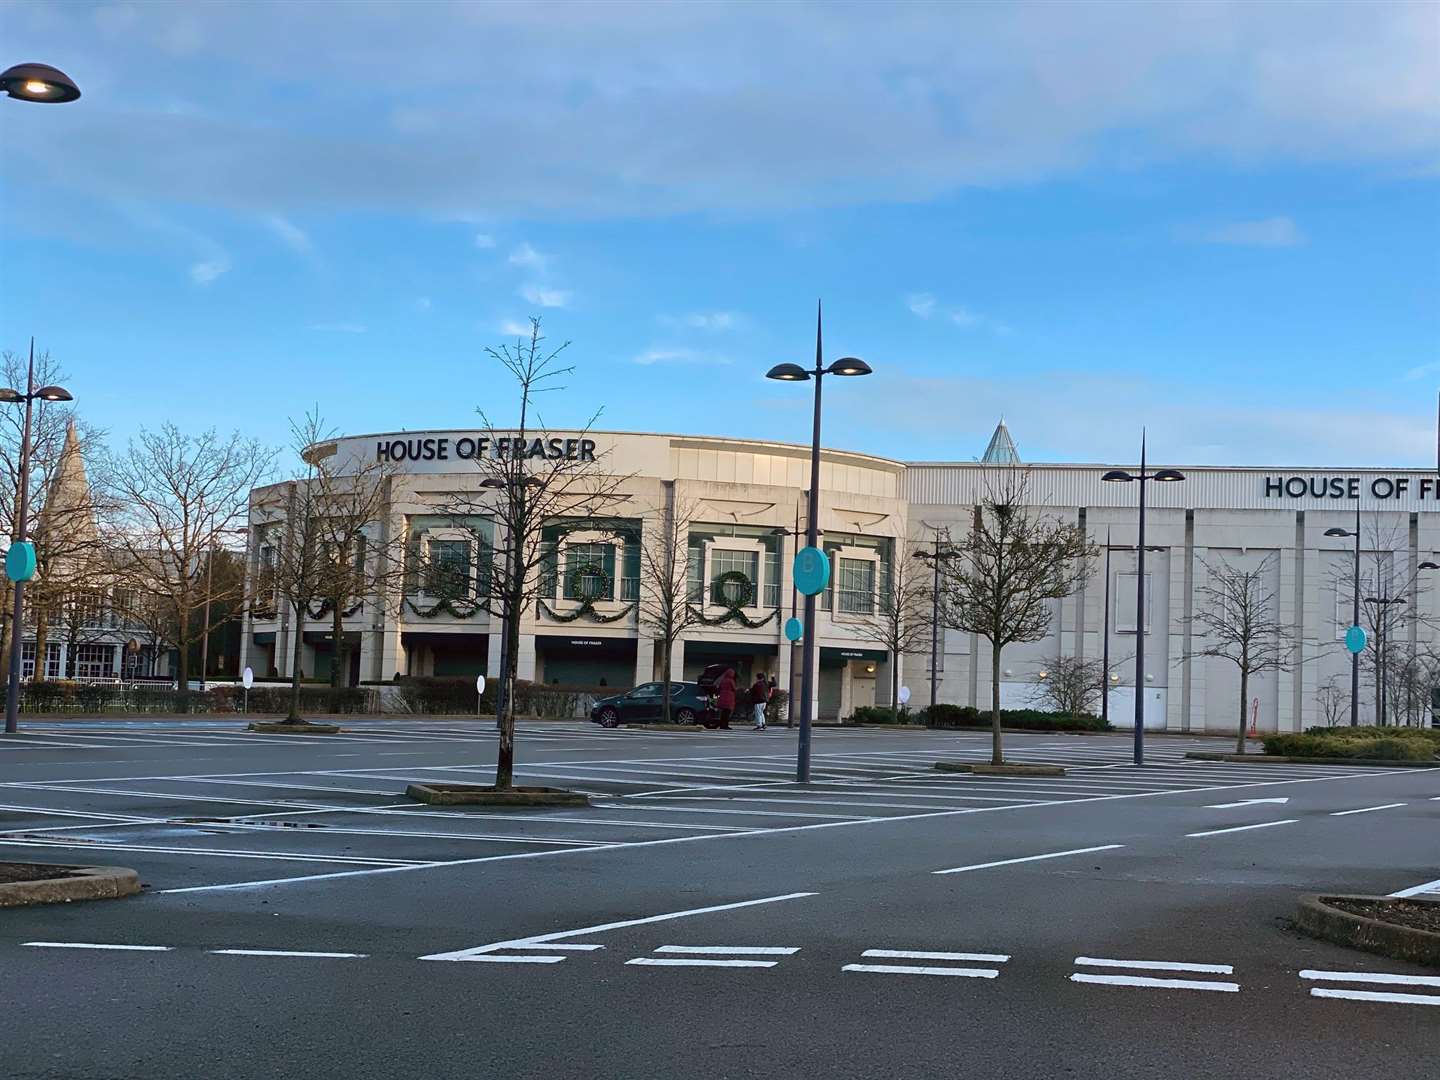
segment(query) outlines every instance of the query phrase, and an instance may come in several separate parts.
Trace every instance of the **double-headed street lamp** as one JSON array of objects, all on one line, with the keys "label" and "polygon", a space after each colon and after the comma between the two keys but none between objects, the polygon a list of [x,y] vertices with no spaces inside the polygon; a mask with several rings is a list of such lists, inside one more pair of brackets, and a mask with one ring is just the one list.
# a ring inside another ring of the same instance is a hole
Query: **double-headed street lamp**
[{"label": "double-headed street lamp", "polygon": [[[1377,637],[1377,726],[1383,726],[1388,719],[1388,672],[1389,610],[1392,606],[1408,604],[1404,597],[1385,597],[1364,597],[1365,604],[1375,604],[1379,609],[1376,617]],[[1440,569],[1440,565],[1432,561],[1418,563],[1417,571],[1428,571]]]},{"label": "double-headed street lamp", "polygon": [[943,544],[937,534],[933,552],[918,550],[914,552],[914,558],[933,563],[934,578],[932,588],[932,639],[930,685],[930,704],[932,708],[938,703],[938,672],[941,640],[940,633],[940,622],[941,590],[940,583],[942,562],[955,557],[959,553],[947,543]]},{"label": "double-headed street lamp", "polygon": [[[1102,666],[1103,672],[1102,685],[1101,722],[1108,725],[1109,717],[1108,705],[1109,691],[1112,680],[1110,669],[1111,609],[1111,553],[1116,550],[1127,551],[1136,550],[1130,545],[1112,545],[1110,528],[1107,528],[1105,551],[1105,572],[1102,652]],[[1144,549],[1151,552],[1162,552],[1167,549],[1162,546],[1154,545]],[[1143,628],[1137,631],[1137,637],[1143,647]],[[1118,674],[1112,678],[1118,682]]]},{"label": "double-headed street lamp", "polygon": [[[1353,601],[1352,626],[1359,626],[1361,597],[1360,574],[1361,557],[1360,546],[1361,534],[1360,505],[1357,499],[1355,510],[1355,527],[1353,531],[1338,527],[1327,529],[1323,535],[1327,537],[1339,538],[1354,537],[1353,581]],[[1351,727],[1358,726],[1360,667],[1360,651],[1351,650]]]},{"label": "double-headed street lamp", "polygon": [[[820,447],[822,382],[825,374],[850,377],[871,374],[872,370],[862,359],[846,356],[826,366],[823,359],[821,310],[817,304],[817,322],[815,367],[810,369],[791,363],[778,363],[767,372],[767,378],[793,382],[813,380],[815,384],[811,457],[811,473],[807,512],[807,547],[814,548],[818,543],[818,517],[820,486]],[[803,657],[796,778],[799,783],[809,783],[812,712],[816,670],[815,637],[816,599],[814,593],[807,593],[804,603]]]},{"label": "double-headed street lamp", "polygon": [[[12,388],[0,388],[0,403],[23,404],[24,408],[20,454],[19,489],[17,493],[14,542],[20,544],[28,543],[30,436],[33,401],[50,402],[71,401],[73,396],[63,387],[52,385],[34,388],[34,343],[31,339],[26,391],[22,393]],[[11,635],[11,648],[5,724],[6,733],[17,732],[22,648],[24,604],[24,580],[15,580]],[[37,669],[45,660],[37,654],[36,661]]]},{"label": "double-headed street lamp", "polygon": [[1184,474],[1174,469],[1161,469],[1152,473],[1146,469],[1146,440],[1143,431],[1139,471],[1135,473],[1119,469],[1106,471],[1100,479],[1107,482],[1139,482],[1139,511],[1138,515],[1136,612],[1137,642],[1135,661],[1135,674],[1134,765],[1144,765],[1144,663],[1145,641],[1145,567],[1146,485],[1148,481],[1166,483],[1186,480]]}]

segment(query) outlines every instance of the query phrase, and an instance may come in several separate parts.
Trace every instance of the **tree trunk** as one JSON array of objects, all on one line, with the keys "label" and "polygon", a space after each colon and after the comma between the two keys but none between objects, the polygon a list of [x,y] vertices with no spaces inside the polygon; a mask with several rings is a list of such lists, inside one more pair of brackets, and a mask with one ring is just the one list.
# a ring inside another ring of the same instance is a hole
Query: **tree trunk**
[{"label": "tree trunk", "polygon": [[899,666],[896,659],[897,653],[892,649],[890,663],[891,685],[890,693],[892,710],[892,721],[898,724],[900,705],[898,698],[899,682]]},{"label": "tree trunk", "polygon": [[47,663],[49,620],[43,602],[34,608],[34,621],[36,629],[36,659],[32,682],[36,683],[45,681],[47,674]]},{"label": "tree trunk", "polygon": [[992,645],[992,764],[998,765],[1003,764],[1003,750],[1001,726],[1001,646]]},{"label": "tree trunk", "polygon": [[500,714],[497,718],[499,730],[495,787],[499,789],[509,789],[513,783],[515,715],[513,674],[517,668],[517,660],[519,629],[518,623],[520,608],[519,598],[512,595],[512,603],[508,606],[513,615],[505,620],[506,648],[506,662],[501,673],[502,685],[505,691]]},{"label": "tree trunk", "polygon": [[292,653],[291,687],[289,709],[286,721],[292,723],[301,723],[301,715],[299,710],[303,652],[303,629],[306,604],[298,601],[295,605],[296,617]]},{"label": "tree trunk", "polygon": [[671,722],[671,700],[670,661],[671,657],[672,643],[667,640],[662,642],[662,669],[661,673],[663,681],[662,700],[662,721],[666,723]]},{"label": "tree trunk", "polygon": [[1246,710],[1248,694],[1248,673],[1242,670],[1240,677],[1240,706],[1239,727],[1236,753],[1242,755],[1246,753]]},{"label": "tree trunk", "polygon": [[346,685],[348,678],[348,650],[343,640],[343,615],[339,598],[333,598],[332,617],[333,645],[330,684],[332,688],[339,689]]}]

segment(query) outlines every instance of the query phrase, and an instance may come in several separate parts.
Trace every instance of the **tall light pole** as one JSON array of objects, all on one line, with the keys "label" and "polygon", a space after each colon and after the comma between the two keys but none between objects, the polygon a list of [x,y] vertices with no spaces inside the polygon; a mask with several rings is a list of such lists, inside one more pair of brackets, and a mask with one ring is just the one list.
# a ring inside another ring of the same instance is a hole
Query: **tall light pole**
[{"label": "tall light pole", "polygon": [[930,689],[930,704],[932,708],[938,703],[938,669],[940,653],[941,635],[940,627],[941,563],[955,555],[954,550],[942,542],[937,532],[933,552],[918,551],[914,552],[914,558],[933,563],[932,608],[932,635]]},{"label": "tall light pole", "polygon": [[[1107,533],[1105,549],[1105,572],[1102,655],[1102,665],[1103,671],[1102,686],[1101,721],[1108,726],[1108,699],[1110,683],[1111,591],[1111,552],[1115,550],[1131,551],[1135,549],[1128,545],[1112,545],[1111,540],[1111,529],[1107,525]],[[1167,549],[1157,545],[1146,548],[1147,552],[1162,552]]]},{"label": "tall light pole", "polygon": [[[1360,623],[1360,612],[1361,592],[1360,577],[1361,555],[1360,549],[1361,529],[1361,508],[1357,498],[1355,510],[1355,527],[1352,531],[1337,527],[1325,530],[1324,536],[1341,538],[1346,537],[1354,537],[1353,560],[1353,597],[1352,626],[1358,627]],[[1360,651],[1351,651],[1351,727],[1358,726],[1360,670]]]},{"label": "tall light pole", "polygon": [[1184,474],[1174,469],[1162,469],[1152,473],[1147,470],[1145,434],[1143,430],[1139,472],[1133,473],[1123,470],[1109,470],[1100,477],[1105,482],[1139,482],[1139,510],[1138,515],[1136,621],[1137,644],[1135,663],[1135,718],[1133,759],[1135,765],[1144,765],[1144,664],[1145,642],[1145,537],[1147,501],[1146,485],[1149,480],[1163,483],[1184,481]]},{"label": "tall light pole", "polygon": [[[843,357],[827,367],[823,361],[822,314],[817,303],[817,321],[815,367],[810,370],[793,363],[777,364],[767,372],[767,378],[793,382],[813,380],[815,385],[811,456],[811,472],[807,512],[807,546],[813,548],[818,545],[818,517],[820,486],[821,395],[824,375],[861,376],[870,374],[873,370],[863,360],[853,357]],[[804,602],[803,657],[796,778],[799,783],[809,783],[810,771],[811,729],[816,670],[815,639],[816,601],[814,594],[807,594]]]},{"label": "tall light pole", "polygon": [[[30,438],[33,401],[57,402],[72,400],[72,395],[62,387],[51,385],[36,389],[34,385],[34,342],[31,338],[26,390],[24,394],[12,388],[0,388],[0,403],[24,404],[24,413],[20,454],[20,470],[14,529],[14,542],[21,545],[28,542]],[[18,730],[19,689],[21,668],[24,607],[24,580],[17,580],[13,582],[14,594],[11,635],[11,647],[5,729],[8,734]],[[38,669],[45,659],[37,653],[36,664]]]},{"label": "tall light pole", "polygon": [[[79,88],[69,76],[52,66],[35,61],[13,65],[0,73],[0,91],[15,99],[38,103],[63,103],[76,100],[81,96]],[[33,337],[31,341],[26,395],[7,387],[0,391],[0,401],[26,405],[21,447],[20,482],[14,538],[17,543],[24,543],[27,539],[29,440],[32,401],[36,399],[51,401],[71,400],[71,395],[60,387],[48,386],[36,391],[33,385]],[[18,727],[19,686],[23,608],[23,582],[15,581],[10,667],[7,695],[5,733],[14,733]],[[37,668],[45,660],[37,654]]]}]

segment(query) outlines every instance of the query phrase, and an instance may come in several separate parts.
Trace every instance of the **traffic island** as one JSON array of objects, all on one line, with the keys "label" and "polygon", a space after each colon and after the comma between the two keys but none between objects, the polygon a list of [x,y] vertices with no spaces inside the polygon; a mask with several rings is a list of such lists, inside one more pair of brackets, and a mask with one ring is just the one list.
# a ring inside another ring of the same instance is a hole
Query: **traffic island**
[{"label": "traffic island", "polygon": [[339,725],[329,723],[274,721],[253,721],[247,727],[250,732],[269,734],[312,734],[316,735],[337,734],[342,730]]},{"label": "traffic island", "polygon": [[29,863],[0,862],[0,908],[52,903],[119,898],[140,893],[141,887],[136,871],[128,868],[108,866],[83,866]]},{"label": "traffic island", "polygon": [[969,763],[949,761],[939,761],[933,764],[936,770],[950,772],[972,773],[978,775],[1054,777],[1066,775],[1065,770],[1062,766],[1041,764],[1006,763],[998,765],[986,763]]},{"label": "traffic island", "polygon": [[1334,943],[1400,960],[1440,967],[1440,900],[1362,895],[1309,895],[1301,898],[1295,920],[1296,927],[1311,936]]},{"label": "traffic island", "polygon": [[407,785],[406,794],[411,799],[433,805],[472,805],[528,807],[545,806],[573,807],[589,805],[589,798],[586,794],[559,788],[531,786],[514,786],[500,789],[492,785],[426,783]]}]

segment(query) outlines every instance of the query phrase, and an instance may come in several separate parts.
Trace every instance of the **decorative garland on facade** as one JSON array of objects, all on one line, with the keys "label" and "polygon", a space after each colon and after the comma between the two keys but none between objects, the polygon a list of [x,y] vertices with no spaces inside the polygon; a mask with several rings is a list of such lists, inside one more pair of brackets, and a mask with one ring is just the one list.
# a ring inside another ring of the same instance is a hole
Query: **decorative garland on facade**
[{"label": "decorative garland on facade", "polygon": [[[587,563],[578,566],[567,575],[565,592],[573,596],[578,596],[580,606],[570,612],[562,614],[555,611],[543,599],[539,601],[539,608],[545,616],[555,622],[568,623],[584,618],[597,623],[615,623],[625,618],[635,610],[636,604],[631,604],[618,612],[608,615],[598,612],[595,608],[596,598],[608,598],[613,589],[613,579],[599,564]],[[594,596],[581,587],[586,578],[598,578],[599,586]]]},{"label": "decorative garland on facade", "polygon": [[[309,618],[318,620],[333,612],[335,605],[328,599],[321,603],[318,609],[306,608]],[[359,600],[348,609],[342,611],[342,618],[351,618],[363,608],[363,600]]]},{"label": "decorative garland on facade", "polygon": [[[778,608],[761,619],[752,619],[744,613],[743,608],[753,600],[755,595],[755,586],[749,576],[740,571],[731,570],[719,575],[712,583],[712,600],[726,608],[725,614],[712,617],[706,616],[702,610],[692,606],[690,610],[694,618],[703,625],[715,627],[737,622],[749,629],[757,629],[765,626],[777,618],[779,614]],[[732,584],[740,586],[731,597],[726,586]]]},{"label": "decorative garland on facade", "polygon": [[465,611],[458,608],[447,598],[442,598],[431,607],[427,609],[420,608],[414,601],[407,598],[405,602],[407,607],[415,614],[423,618],[432,618],[442,613],[448,614],[459,619],[468,619],[474,617],[481,609],[479,604],[470,605]]}]

